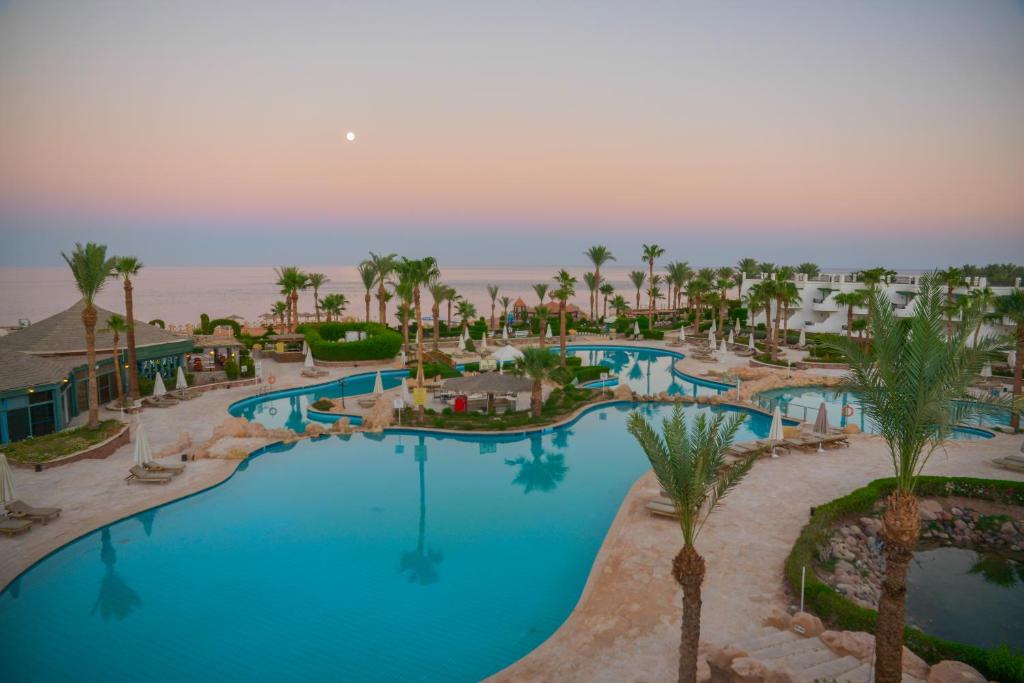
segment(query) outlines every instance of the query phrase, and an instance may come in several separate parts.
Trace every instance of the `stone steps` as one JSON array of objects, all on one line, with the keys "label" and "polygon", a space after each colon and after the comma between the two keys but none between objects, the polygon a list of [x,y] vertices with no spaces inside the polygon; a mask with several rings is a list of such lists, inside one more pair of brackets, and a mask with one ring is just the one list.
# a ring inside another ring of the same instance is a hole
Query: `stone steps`
[{"label": "stone steps", "polygon": [[834,679],[839,683],[848,681],[847,674],[861,667],[861,661],[851,656],[846,656],[835,658],[808,668],[798,672],[794,672],[798,681],[812,683],[818,679]]}]

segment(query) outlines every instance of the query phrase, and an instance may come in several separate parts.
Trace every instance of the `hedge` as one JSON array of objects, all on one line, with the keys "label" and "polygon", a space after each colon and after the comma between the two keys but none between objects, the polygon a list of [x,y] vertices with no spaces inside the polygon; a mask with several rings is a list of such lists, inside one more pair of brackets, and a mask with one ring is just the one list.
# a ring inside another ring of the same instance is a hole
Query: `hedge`
[{"label": "hedge", "polygon": [[574,373],[576,380],[581,384],[593,381],[600,380],[602,372],[603,373],[609,372],[609,368],[602,365],[598,365],[594,366],[585,366],[577,368]]},{"label": "hedge", "polygon": [[663,340],[665,334],[663,330],[650,329],[641,329],[641,335],[643,339],[654,340]]},{"label": "hedge", "polygon": [[[786,578],[794,592],[800,594],[801,568],[813,566],[819,548],[827,539],[835,522],[849,515],[868,516],[873,513],[875,503],[894,490],[895,479],[878,479],[864,487],[816,508],[809,523],[802,530],[785,563]],[[988,649],[937,638],[915,628],[906,627],[904,631],[905,645],[931,664],[946,659],[962,661],[977,669],[988,678],[1003,681],[1024,681],[1024,653],[1002,646]],[[847,630],[874,632],[878,612],[854,604],[821,580],[812,570],[806,574],[805,602],[821,619],[835,623]],[[989,500],[1005,504],[1024,505],[1024,484],[1018,482],[957,477],[953,478],[923,476],[918,478],[915,494],[919,496],[962,496]]]},{"label": "hedge", "polygon": [[[443,363],[424,363],[424,378],[433,378],[439,376],[443,378],[448,378],[461,377],[463,374],[453,367]],[[414,365],[409,371],[409,378],[415,378],[417,375],[417,369]]]},{"label": "hedge", "polygon": [[[303,324],[298,327],[298,332],[302,333],[315,358],[325,361],[381,360],[394,358],[402,347],[402,335],[378,323],[358,322],[354,323],[324,322],[317,324]],[[348,342],[340,341],[348,331],[366,331],[367,337],[361,340]]]}]

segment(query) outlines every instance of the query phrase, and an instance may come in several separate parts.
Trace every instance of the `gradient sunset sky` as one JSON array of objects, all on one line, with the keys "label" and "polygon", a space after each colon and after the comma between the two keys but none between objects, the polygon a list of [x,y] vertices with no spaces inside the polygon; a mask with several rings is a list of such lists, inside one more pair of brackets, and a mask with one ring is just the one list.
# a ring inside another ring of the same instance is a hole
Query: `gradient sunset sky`
[{"label": "gradient sunset sky", "polygon": [[827,267],[894,266],[925,268],[953,263],[1021,260],[1024,255],[1024,3],[1004,1],[806,2],[408,2],[30,2],[0,2],[0,265],[52,265],[75,240],[107,241],[116,252],[136,253],[153,265],[200,264],[355,263],[369,250],[437,255],[446,264],[579,264],[583,247],[601,241],[620,254],[619,263],[639,262],[639,242],[659,242],[676,258],[700,265],[730,263],[745,255],[777,262],[816,261]]}]

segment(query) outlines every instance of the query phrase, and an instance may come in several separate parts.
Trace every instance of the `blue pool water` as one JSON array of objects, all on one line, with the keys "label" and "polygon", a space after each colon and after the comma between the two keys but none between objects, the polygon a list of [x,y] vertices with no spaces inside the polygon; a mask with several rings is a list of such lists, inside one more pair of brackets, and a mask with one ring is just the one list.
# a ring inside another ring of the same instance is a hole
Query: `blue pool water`
[{"label": "blue pool water", "polygon": [[[124,681],[326,680],[475,681],[516,661],[549,637],[569,614],[580,595],[598,549],[628,489],[649,463],[624,426],[629,404],[593,408],[572,425],[529,436],[445,438],[404,434],[334,436],[271,449],[246,461],[229,481],[205,492],[126,519],[89,534],[49,555],[0,593],[0,680],[26,683],[67,680]],[[738,438],[765,437],[770,419],[753,413]],[[641,408],[655,419],[672,408],[648,403]],[[688,405],[689,416],[711,408]]]},{"label": "blue pool water", "polygon": [[618,376],[619,383],[628,384],[633,391],[642,394],[657,394],[665,391],[671,395],[708,396],[719,394],[731,387],[680,374],[674,370],[674,363],[683,356],[672,351],[657,349],[640,349],[600,345],[577,345],[568,347],[566,354],[582,358],[583,365],[603,365],[608,367],[610,373]]},{"label": "blue pool water", "polygon": [[[765,409],[772,411],[778,405],[784,415],[813,423],[821,403],[825,402],[830,426],[844,427],[848,424],[854,424],[864,432],[875,433],[877,429],[873,422],[866,417],[860,405],[856,394],[819,386],[819,387],[784,388],[767,391],[758,395],[758,401]],[[991,438],[992,434],[982,429],[967,427],[957,427],[951,436],[955,439],[980,439]],[[848,406],[854,413],[849,416],[843,415],[843,409]]]}]

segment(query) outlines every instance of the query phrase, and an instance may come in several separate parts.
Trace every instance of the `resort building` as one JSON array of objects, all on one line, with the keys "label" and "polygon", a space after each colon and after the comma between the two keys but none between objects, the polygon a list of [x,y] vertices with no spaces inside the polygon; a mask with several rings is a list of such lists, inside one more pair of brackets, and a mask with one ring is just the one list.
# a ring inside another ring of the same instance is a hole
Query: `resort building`
[{"label": "resort building", "polygon": [[[842,293],[868,289],[866,284],[853,273],[820,274],[814,277],[797,273],[791,279],[800,294],[800,300],[784,310],[790,330],[845,334],[848,320],[847,307],[836,302],[836,296]],[[923,274],[898,274],[888,278],[880,286],[888,297],[897,317],[908,318],[914,315],[914,298],[919,290],[919,280]],[[954,297],[961,298],[967,295],[973,290],[989,287],[985,277],[968,278],[968,285],[954,289]],[[761,274],[753,277],[744,277],[741,287],[741,297],[745,298],[751,287],[773,275]],[[996,334],[1005,332],[1005,327],[1013,324],[1007,320],[994,320],[984,326],[982,331]],[[1014,286],[1002,286],[990,287],[995,296],[1005,296],[1013,289],[1022,285],[1018,278]],[[765,323],[764,309],[749,312],[749,320],[752,324]],[[866,316],[868,312],[866,306],[853,306],[854,319]],[[960,318],[958,314],[953,317],[954,322]],[[773,304],[772,313],[774,322],[775,308]]]},{"label": "resort building", "polygon": [[[88,387],[85,332],[81,319],[84,302],[80,301],[70,308],[46,319],[0,337],[0,444],[62,430],[88,408]],[[135,329],[137,363],[140,378],[152,379],[158,371],[167,380],[174,376],[186,353],[193,349],[192,340],[171,334],[158,327],[136,322]],[[118,351],[120,368],[116,368],[112,355],[113,334],[107,330],[107,321],[114,313],[97,307],[98,318],[96,328],[97,388],[101,405],[116,399],[115,369],[119,371],[122,383],[127,379],[127,339],[120,339]]]}]

